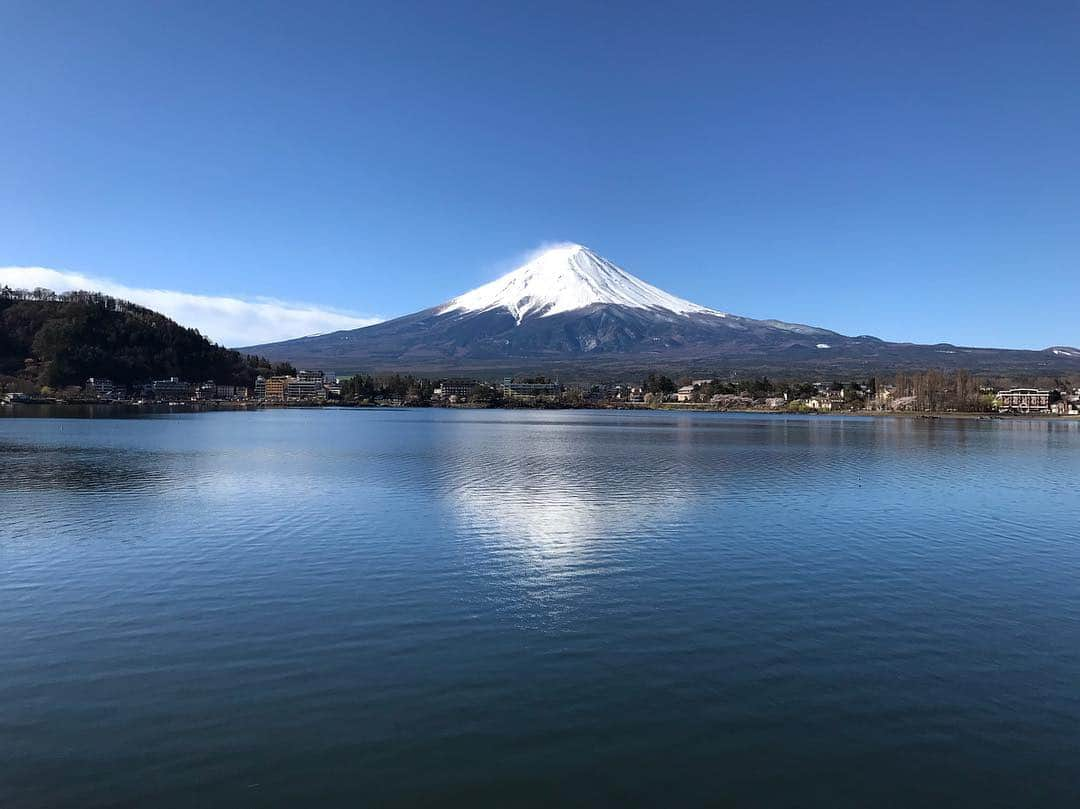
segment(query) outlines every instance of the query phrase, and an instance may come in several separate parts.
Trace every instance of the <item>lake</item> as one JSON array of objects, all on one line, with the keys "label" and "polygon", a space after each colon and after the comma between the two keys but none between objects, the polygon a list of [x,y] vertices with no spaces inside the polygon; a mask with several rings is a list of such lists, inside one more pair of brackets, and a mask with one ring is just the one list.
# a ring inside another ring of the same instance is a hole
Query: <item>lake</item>
[{"label": "lake", "polygon": [[1076,806],[1080,792],[1080,423],[1061,420],[918,420],[651,412],[379,410],[227,412],[116,419],[0,418],[0,803],[3,807],[732,805],[805,806]]}]

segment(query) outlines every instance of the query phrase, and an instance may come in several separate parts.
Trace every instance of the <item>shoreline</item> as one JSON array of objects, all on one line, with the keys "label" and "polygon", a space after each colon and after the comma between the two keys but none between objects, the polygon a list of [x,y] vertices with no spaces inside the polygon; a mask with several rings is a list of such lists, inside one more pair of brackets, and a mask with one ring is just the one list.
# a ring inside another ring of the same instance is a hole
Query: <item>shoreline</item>
[{"label": "shoreline", "polygon": [[704,406],[690,407],[683,405],[663,405],[654,409],[675,412],[706,412],[735,413],[751,415],[761,415],[829,417],[846,416],[924,420],[948,418],[953,419],[978,420],[1080,420],[1080,415],[1041,413],[994,413],[962,411],[886,411],[875,410],[793,411],[771,409],[717,409]]},{"label": "shoreline", "polygon": [[1080,421],[1080,415],[1041,413],[983,413],[977,412],[844,410],[830,411],[792,411],[773,409],[736,408],[722,409],[702,404],[694,405],[671,403],[656,407],[634,404],[579,406],[553,404],[508,406],[473,404],[447,405],[420,405],[361,403],[272,403],[248,401],[153,403],[66,401],[32,402],[0,402],[0,415],[17,418],[20,410],[31,416],[37,411],[54,408],[75,413],[79,411],[110,411],[120,414],[147,414],[225,412],[250,412],[262,410],[320,410],[324,409],[367,410],[387,409],[394,410],[469,410],[548,411],[562,410],[587,411],[698,413],[726,413],[743,415],[788,417],[799,416],[820,418],[861,417],[914,420],[956,419],[961,420],[996,421],[1032,420],[1039,421]]}]

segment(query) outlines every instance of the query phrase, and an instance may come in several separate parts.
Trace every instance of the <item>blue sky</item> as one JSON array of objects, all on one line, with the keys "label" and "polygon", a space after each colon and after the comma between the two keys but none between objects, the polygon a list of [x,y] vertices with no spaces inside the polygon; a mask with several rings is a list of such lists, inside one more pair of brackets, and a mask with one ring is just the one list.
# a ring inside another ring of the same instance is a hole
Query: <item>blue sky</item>
[{"label": "blue sky", "polygon": [[0,266],[48,267],[129,288],[150,288],[242,300],[266,298],[361,316],[393,316],[424,308],[486,281],[544,242],[577,241],[677,295],[740,315],[778,318],[893,339],[1027,347],[1080,343],[1080,9],[1077,3],[449,3],[7,2],[0,6]]}]

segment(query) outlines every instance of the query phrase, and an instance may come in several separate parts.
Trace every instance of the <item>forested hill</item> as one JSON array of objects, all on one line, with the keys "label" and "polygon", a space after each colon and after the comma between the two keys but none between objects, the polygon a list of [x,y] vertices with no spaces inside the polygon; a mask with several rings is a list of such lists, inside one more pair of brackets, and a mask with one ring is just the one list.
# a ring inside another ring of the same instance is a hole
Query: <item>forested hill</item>
[{"label": "forested hill", "polygon": [[246,356],[210,342],[196,330],[185,327],[156,312],[125,301],[94,293],[78,292],[58,294],[41,289],[30,292],[0,288],[0,376],[15,376],[40,385],[59,386],[84,383],[91,375],[130,385],[173,376],[189,381],[212,380],[220,384],[252,385],[257,373],[270,373],[269,363],[254,356]]}]

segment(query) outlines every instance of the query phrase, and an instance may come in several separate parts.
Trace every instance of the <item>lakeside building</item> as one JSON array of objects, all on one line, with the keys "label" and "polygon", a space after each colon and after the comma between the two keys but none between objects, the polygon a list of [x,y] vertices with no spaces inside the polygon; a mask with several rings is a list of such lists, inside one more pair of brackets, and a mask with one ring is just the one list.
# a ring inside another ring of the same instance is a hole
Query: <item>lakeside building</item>
[{"label": "lakeside building", "polygon": [[217,388],[216,383],[209,381],[196,385],[194,399],[202,401],[213,400],[217,398]]},{"label": "lakeside building", "polygon": [[619,401],[638,403],[644,402],[644,390],[640,385],[626,384],[620,384],[615,386],[610,398]]},{"label": "lakeside building", "polygon": [[206,381],[196,386],[194,399],[202,401],[236,401],[248,398],[248,390],[245,386],[225,385],[218,384],[212,381]]},{"label": "lakeside building", "polygon": [[557,397],[562,391],[562,387],[558,381],[550,382],[514,382],[512,378],[504,378],[501,388],[503,394],[507,399],[518,400],[531,400]]},{"label": "lakeside building", "polygon": [[168,379],[152,381],[149,387],[149,391],[156,399],[186,399],[191,397],[191,386],[177,377],[169,377]]},{"label": "lakeside building", "polygon": [[687,402],[692,401],[695,395],[695,385],[691,384],[680,387],[676,392],[675,396],[677,402]]},{"label": "lakeside building", "polygon": [[644,401],[644,390],[639,384],[631,383],[618,383],[606,381],[601,383],[592,385],[585,394],[585,398],[590,401],[600,403],[605,402],[640,403]]},{"label": "lakeside building", "polygon": [[254,399],[270,402],[325,400],[328,396],[340,396],[340,387],[335,380],[332,384],[327,384],[324,372],[313,370],[301,370],[294,376],[279,375],[267,378],[260,375],[255,379]]},{"label": "lakeside building", "polygon": [[316,399],[321,400],[326,398],[326,390],[324,386],[324,375],[323,371],[300,370],[295,377],[286,377],[284,396],[286,400],[291,401],[312,400]]},{"label": "lakeside building", "polygon": [[1013,388],[1013,389],[998,391],[996,395],[996,403],[1000,412],[1050,412],[1050,391],[1031,388]]},{"label": "lakeside building", "polygon": [[262,398],[268,401],[276,401],[281,402],[285,401],[286,389],[290,377],[286,376],[274,376],[264,380],[263,388],[264,394]]},{"label": "lakeside building", "polygon": [[889,385],[879,384],[874,394],[866,399],[866,408],[869,410],[886,410],[892,408],[892,401],[895,397],[896,389],[894,385]]},{"label": "lakeside building", "polygon": [[475,392],[479,384],[478,382],[466,380],[442,380],[433,392],[433,396],[442,399],[447,399],[453,401],[458,401],[465,400]]},{"label": "lakeside building", "polygon": [[216,395],[219,400],[243,400],[249,398],[249,389],[245,386],[217,384],[216,387]]},{"label": "lakeside building", "polygon": [[114,382],[106,378],[98,377],[90,377],[87,381],[84,390],[86,395],[100,399],[112,399],[116,398],[118,389]]}]

